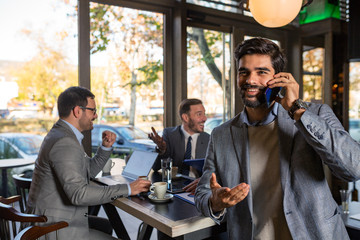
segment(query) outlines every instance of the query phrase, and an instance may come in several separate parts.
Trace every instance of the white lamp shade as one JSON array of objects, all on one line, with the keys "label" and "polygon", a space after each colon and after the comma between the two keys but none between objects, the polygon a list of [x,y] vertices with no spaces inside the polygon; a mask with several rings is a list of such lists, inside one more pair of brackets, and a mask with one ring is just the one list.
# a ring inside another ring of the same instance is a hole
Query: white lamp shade
[{"label": "white lamp shade", "polygon": [[268,27],[272,28],[279,27],[283,26],[291,22],[296,17],[300,10],[302,5],[302,0],[249,0],[249,7],[252,14],[255,20],[262,25]]}]

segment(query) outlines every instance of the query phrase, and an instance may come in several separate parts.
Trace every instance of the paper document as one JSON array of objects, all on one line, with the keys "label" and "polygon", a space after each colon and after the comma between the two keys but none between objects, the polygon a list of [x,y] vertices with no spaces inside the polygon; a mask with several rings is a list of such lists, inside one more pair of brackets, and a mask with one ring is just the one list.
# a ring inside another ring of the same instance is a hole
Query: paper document
[{"label": "paper document", "polygon": [[192,195],[192,194],[188,192],[183,192],[185,193],[174,194],[174,196],[179,198],[191,204],[195,205],[194,199],[194,195]]},{"label": "paper document", "polygon": [[349,217],[357,220],[360,220],[360,214],[354,214],[356,215],[352,215]]}]

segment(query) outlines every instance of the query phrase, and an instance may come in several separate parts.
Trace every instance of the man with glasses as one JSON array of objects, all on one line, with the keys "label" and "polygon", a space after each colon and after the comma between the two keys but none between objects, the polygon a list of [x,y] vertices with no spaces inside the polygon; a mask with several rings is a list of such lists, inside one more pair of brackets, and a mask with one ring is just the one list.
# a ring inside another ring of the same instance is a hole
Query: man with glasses
[{"label": "man with glasses", "polygon": [[[95,178],[108,160],[112,151],[112,146],[117,136],[109,131],[104,131],[102,145],[93,158],[87,156],[82,145],[83,136],[82,132],[93,129],[93,122],[97,117],[94,96],[89,90],[81,87],[70,87],[60,94],[58,101],[59,120],[55,124],[45,138],[35,164],[35,168],[28,200],[27,213],[46,215],[48,220],[45,224],[61,221],[69,222],[69,227],[59,230],[58,234],[60,239],[112,239],[112,229],[108,222],[98,218],[87,216],[88,206],[98,205],[111,202],[119,197],[124,197],[148,191],[151,181],[139,179],[127,185],[123,184],[112,186],[102,186],[91,183],[90,179]],[[89,226],[96,226],[98,230],[89,228]],[[54,234],[51,238],[56,238]]]}]

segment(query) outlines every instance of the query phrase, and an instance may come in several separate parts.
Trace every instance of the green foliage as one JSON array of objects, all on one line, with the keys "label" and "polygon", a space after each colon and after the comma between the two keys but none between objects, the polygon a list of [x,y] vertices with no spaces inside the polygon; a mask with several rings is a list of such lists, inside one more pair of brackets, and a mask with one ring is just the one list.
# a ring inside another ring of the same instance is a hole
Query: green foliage
[{"label": "green foliage", "polygon": [[[135,84],[135,85],[139,86],[143,84],[145,85],[149,85],[153,83],[157,80],[159,79],[159,73],[163,71],[163,63],[162,65],[159,59],[158,61],[154,62],[148,62],[148,64],[143,66],[143,67],[138,68],[138,70],[144,73],[145,80],[140,81]],[[132,83],[129,83],[124,86],[131,84]]]},{"label": "green foliage", "polygon": [[110,35],[112,32],[110,28],[110,22],[107,16],[111,11],[112,7],[108,5],[100,4],[92,4],[92,6],[90,9],[90,30],[91,34],[90,39],[90,53],[93,54],[97,52],[105,51],[110,41]]}]

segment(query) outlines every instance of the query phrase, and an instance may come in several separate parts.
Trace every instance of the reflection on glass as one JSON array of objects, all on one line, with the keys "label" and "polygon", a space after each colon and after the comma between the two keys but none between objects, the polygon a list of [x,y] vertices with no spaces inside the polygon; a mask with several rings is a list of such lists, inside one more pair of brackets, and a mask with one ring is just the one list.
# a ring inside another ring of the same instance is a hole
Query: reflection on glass
[{"label": "reflection on glass", "polygon": [[99,112],[98,122],[107,124],[112,123],[137,126],[149,133],[151,125],[158,129],[163,129],[163,23],[164,15],[159,13],[95,3],[90,2],[90,15],[91,29],[90,33],[91,49],[91,88],[94,93]]},{"label": "reflection on glass", "polygon": [[350,62],[350,73],[349,86],[350,90],[349,95],[349,132],[350,134],[355,140],[360,142],[360,62]]},{"label": "reflection on glass", "polygon": [[116,128],[123,137],[127,140],[132,141],[130,140],[141,139],[148,139],[148,135],[142,130],[138,128],[131,126],[121,126],[123,127],[118,127]]},{"label": "reflection on glass", "polygon": [[[208,119],[207,122],[211,122],[213,118],[221,118],[220,124],[223,119],[228,119],[230,116],[230,90],[231,86],[230,73],[230,55],[230,34],[221,32],[208,30],[200,28],[188,27],[187,30],[187,65],[187,94],[188,98],[198,98],[203,101]],[[208,130],[211,131],[213,127]]]},{"label": "reflection on glass", "polygon": [[312,48],[306,47],[308,48],[303,53],[303,99],[310,102],[313,101],[322,101],[322,83],[323,75],[322,77],[323,70],[324,48]]}]

